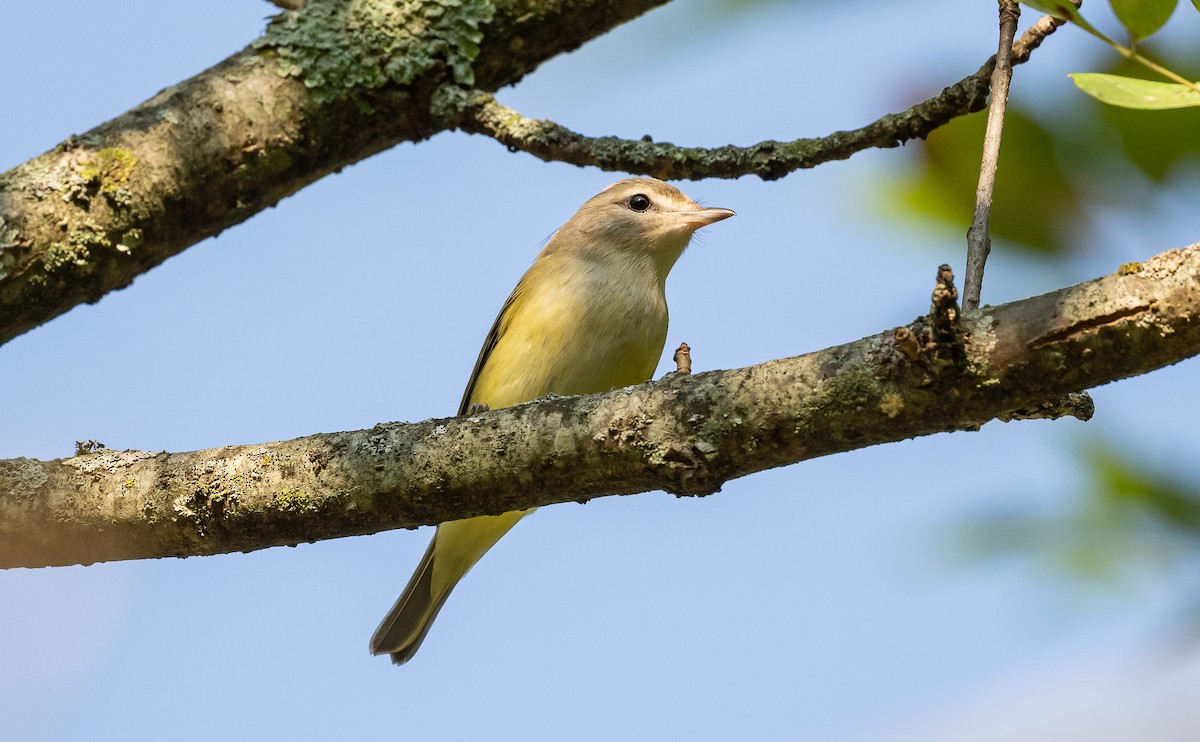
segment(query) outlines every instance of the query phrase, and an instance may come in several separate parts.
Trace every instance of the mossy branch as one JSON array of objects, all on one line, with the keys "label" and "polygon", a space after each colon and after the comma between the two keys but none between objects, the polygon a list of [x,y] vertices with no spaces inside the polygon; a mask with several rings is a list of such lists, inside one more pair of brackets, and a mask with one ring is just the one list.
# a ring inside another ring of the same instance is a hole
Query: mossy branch
[{"label": "mossy branch", "polygon": [[1047,414],[1042,402],[1128,376],[1142,374],[1200,353],[1200,245],[1172,250],[1104,277],[1025,300],[963,314],[957,311],[948,269],[940,270],[932,313],[907,325],[834,348],[741,369],[686,375],[599,395],[545,400],[464,418],[383,424],[364,431],[317,435],[284,442],[176,454],[96,449],[75,458],[43,462],[29,459],[0,460],[0,567],[43,566],[125,559],[212,554],[356,535],[555,503],[660,489],[679,494],[710,494],[730,479],[824,455],[943,431],[976,429],[991,419]]}]

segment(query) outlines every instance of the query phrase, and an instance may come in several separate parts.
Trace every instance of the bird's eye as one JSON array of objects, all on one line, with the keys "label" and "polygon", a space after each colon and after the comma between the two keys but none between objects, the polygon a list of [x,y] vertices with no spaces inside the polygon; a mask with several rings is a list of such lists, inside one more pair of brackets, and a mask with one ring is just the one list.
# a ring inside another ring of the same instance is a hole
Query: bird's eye
[{"label": "bird's eye", "polygon": [[636,194],[629,199],[629,205],[632,210],[639,212],[645,212],[651,205],[651,201],[645,194]]}]

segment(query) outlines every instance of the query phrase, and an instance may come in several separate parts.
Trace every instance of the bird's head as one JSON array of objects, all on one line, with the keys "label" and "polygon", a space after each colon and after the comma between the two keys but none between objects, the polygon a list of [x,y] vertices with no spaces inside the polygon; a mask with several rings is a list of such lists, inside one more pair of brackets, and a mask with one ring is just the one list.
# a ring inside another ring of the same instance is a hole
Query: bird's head
[{"label": "bird's head", "polygon": [[579,210],[559,231],[559,235],[588,251],[650,257],[663,279],[676,261],[697,229],[735,215],[734,211],[723,208],[702,207],[673,186],[655,178],[637,177],[617,181],[586,202]]}]

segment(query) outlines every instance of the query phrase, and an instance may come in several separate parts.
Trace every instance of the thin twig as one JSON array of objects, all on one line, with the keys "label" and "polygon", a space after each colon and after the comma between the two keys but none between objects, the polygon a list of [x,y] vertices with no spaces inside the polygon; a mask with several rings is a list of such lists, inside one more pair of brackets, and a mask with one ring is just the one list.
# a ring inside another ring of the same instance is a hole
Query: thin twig
[{"label": "thin twig", "polygon": [[[1012,63],[1016,65],[1028,61],[1032,51],[1038,48],[1044,40],[1058,28],[1066,24],[1066,20],[1049,15],[1044,15],[1031,25],[1013,45],[1012,52]],[[1080,0],[1071,0],[1076,5],[1080,5]]]},{"label": "thin twig", "polygon": [[1200,91],[1200,83],[1191,81],[1168,69],[1154,62],[1131,47],[1126,47],[1111,39],[1103,37],[1105,42],[1123,57],[1141,65],[1167,79],[1196,91]]},{"label": "thin twig", "polygon": [[[714,148],[682,147],[645,138],[640,140],[584,136],[552,121],[530,118],[498,102],[487,92],[471,91],[450,124],[468,132],[492,137],[514,151],[524,151],[543,160],[598,167],[603,170],[647,174],[666,179],[735,178],[752,173],[767,181],[781,178],[798,169],[811,168],[828,161],[845,159],[864,149],[897,147],[912,139],[921,139],[956,117],[983,110],[996,63],[993,56],[979,70],[948,87],[939,94],[901,112],[886,115],[860,129],[836,132],[822,138],[803,138],[786,142],[766,141],[743,147],[732,145]],[[1013,63],[1020,63],[1064,22],[1046,15],[1028,29],[1016,44],[1010,44]]]},{"label": "thin twig", "polygon": [[1020,9],[1017,0],[999,0],[1000,16],[1000,42],[991,80],[992,100],[988,114],[973,221],[967,235],[968,246],[963,297],[963,310],[968,311],[978,308],[985,265],[990,250],[989,223],[1006,107],[1012,71],[1012,50]]}]

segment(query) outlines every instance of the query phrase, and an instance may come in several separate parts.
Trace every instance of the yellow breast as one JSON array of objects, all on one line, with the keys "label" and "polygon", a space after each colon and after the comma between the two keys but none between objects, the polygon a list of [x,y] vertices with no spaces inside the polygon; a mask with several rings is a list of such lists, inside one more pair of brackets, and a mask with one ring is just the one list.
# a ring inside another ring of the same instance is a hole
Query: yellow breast
[{"label": "yellow breast", "polygon": [[479,372],[470,401],[485,404],[494,409],[527,401],[551,393],[566,395],[593,393],[644,382],[651,377],[660,359],[666,336],[668,318],[662,283],[653,269],[631,262],[557,254],[541,257],[525,275],[497,324],[497,341]]}]

